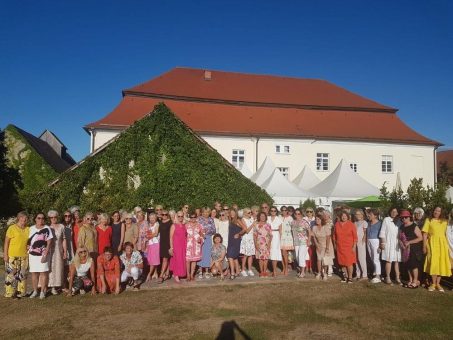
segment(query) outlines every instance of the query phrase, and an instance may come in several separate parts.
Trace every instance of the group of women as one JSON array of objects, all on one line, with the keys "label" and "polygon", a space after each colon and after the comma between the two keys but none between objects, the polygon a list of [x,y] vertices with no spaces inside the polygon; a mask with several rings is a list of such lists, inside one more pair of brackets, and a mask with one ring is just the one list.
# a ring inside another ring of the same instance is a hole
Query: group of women
[{"label": "group of women", "polygon": [[[237,206],[222,205],[217,201],[213,208],[192,209],[186,204],[178,211],[164,209],[160,206],[144,211],[137,206],[132,213],[116,210],[112,215],[87,213],[82,216],[77,206],[65,211],[61,220],[57,211],[35,214],[33,226],[28,227],[28,215],[24,212],[18,213],[16,222],[7,229],[4,251],[6,277],[5,297],[25,297],[27,272],[31,272],[33,291],[27,296],[45,298],[49,289],[54,296],[63,292],[70,296],[87,292],[112,293],[117,294],[126,287],[137,290],[144,281],[156,280],[160,285],[171,277],[179,284],[184,277],[186,282],[214,277],[234,279],[239,276],[255,276],[254,263],[256,259],[259,277],[285,275],[296,269],[298,278],[303,278],[309,273],[313,273],[316,279],[328,280],[335,268],[342,282],[352,283],[354,279],[370,279],[371,283],[383,282],[393,284],[391,277],[393,266],[395,282],[402,285],[399,266],[404,267],[408,277],[404,286],[413,289],[430,280],[428,291],[445,291],[440,284],[440,277],[452,275],[453,259],[453,210],[450,214],[449,221],[440,207],[434,209],[431,216],[425,219],[423,209],[416,208],[413,214],[406,210],[390,209],[388,216],[381,220],[378,209],[355,210],[352,218],[348,209],[335,209],[333,216],[323,208],[302,210],[284,206],[279,209],[266,203],[238,210]],[[381,278],[381,262],[385,267],[385,276]]]}]

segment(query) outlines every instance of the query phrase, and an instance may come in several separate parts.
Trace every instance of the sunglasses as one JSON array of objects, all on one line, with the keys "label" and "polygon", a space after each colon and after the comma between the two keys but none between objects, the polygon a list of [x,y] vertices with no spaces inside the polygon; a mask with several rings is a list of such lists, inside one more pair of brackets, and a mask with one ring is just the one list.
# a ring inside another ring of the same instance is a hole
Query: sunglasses
[{"label": "sunglasses", "polygon": [[228,211],[230,209],[228,208],[223,208],[224,211]]},{"label": "sunglasses", "polygon": [[179,218],[183,218],[185,216],[180,215],[176,216]]},{"label": "sunglasses", "polygon": [[307,213],[313,213],[313,211],[309,210],[307,211],[305,212]]},{"label": "sunglasses", "polygon": [[86,218],[87,221],[89,221],[93,220],[93,218]]},{"label": "sunglasses", "polygon": [[73,217],[70,215],[64,215],[65,219],[67,217]]},{"label": "sunglasses", "polygon": [[43,220],[46,218],[42,217],[38,217],[35,219],[39,220]]},{"label": "sunglasses", "polygon": [[162,216],[168,216],[168,214],[167,213],[163,213]]}]

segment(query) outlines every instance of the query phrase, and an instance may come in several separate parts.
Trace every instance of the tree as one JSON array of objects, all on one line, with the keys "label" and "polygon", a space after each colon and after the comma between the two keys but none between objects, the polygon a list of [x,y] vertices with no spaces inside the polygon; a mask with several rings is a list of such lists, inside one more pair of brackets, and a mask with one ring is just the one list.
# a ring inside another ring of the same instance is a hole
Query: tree
[{"label": "tree", "polygon": [[417,207],[421,207],[425,206],[426,190],[423,186],[423,179],[421,178],[413,178],[410,183],[410,184],[407,189],[407,204],[408,208],[413,209]]}]

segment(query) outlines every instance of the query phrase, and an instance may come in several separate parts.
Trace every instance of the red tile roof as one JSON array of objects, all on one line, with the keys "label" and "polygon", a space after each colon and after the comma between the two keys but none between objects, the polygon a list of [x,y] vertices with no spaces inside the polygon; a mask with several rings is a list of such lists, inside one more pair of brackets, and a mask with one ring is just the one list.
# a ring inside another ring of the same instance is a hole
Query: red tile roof
[{"label": "red tile roof", "polygon": [[377,141],[384,142],[398,142],[412,144],[439,145],[439,143],[420,135],[402,122],[396,114],[384,112],[371,112],[348,110],[320,110],[286,107],[252,106],[236,104],[214,103],[183,100],[167,99],[126,95],[121,102],[110,114],[98,121],[87,125],[86,128],[123,129],[152,111],[154,106],[162,101],[190,127],[200,134],[205,134],[290,137],[345,140]]},{"label": "red tile roof", "polygon": [[[282,106],[295,106],[305,108],[345,108],[366,111],[381,111],[396,112],[396,109],[383,105],[348,91],[324,80],[248,74],[218,71],[207,71],[199,69],[183,68],[174,68],[168,72],[140,85],[123,91],[123,94],[136,94],[154,96],[162,96],[166,98],[178,99],[189,98],[193,100],[216,102],[227,102],[255,104],[262,104]],[[205,72],[209,72],[210,81],[205,79]]]}]

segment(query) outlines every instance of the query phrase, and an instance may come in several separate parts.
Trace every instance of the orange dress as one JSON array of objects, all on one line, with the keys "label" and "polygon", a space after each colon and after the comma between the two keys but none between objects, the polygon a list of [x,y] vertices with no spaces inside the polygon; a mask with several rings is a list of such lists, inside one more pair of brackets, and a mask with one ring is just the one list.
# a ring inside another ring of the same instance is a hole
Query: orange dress
[{"label": "orange dress", "polygon": [[344,266],[350,266],[356,263],[356,255],[355,248],[353,251],[353,246],[358,240],[356,227],[351,221],[347,221],[342,224],[341,222],[337,222],[335,225],[334,239],[336,243],[337,253],[337,258],[339,265]]},{"label": "orange dress", "polygon": [[102,283],[100,279],[100,275],[104,275],[107,287],[106,292],[109,293],[114,293],[116,286],[116,279],[120,279],[120,267],[119,260],[117,256],[113,256],[111,260],[109,261],[106,260],[103,254],[100,254],[97,259],[97,288],[100,293],[102,290]]}]

